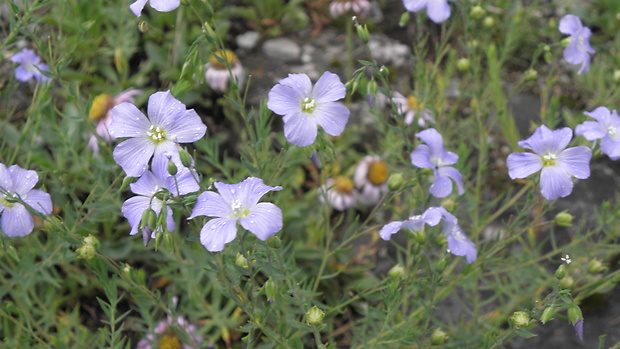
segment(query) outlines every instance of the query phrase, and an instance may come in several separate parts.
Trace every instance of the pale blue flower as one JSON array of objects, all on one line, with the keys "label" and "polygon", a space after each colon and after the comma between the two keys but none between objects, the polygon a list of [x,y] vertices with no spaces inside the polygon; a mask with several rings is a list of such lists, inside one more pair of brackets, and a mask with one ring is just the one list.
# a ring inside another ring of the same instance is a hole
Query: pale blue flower
[{"label": "pale blue flower", "polygon": [[448,4],[448,0],[403,0],[403,3],[406,9],[411,12],[417,12],[425,8],[426,8],[428,17],[435,23],[440,23],[444,21],[449,18],[451,13],[450,8]]},{"label": "pale blue flower", "polygon": [[598,121],[586,121],[576,127],[575,132],[577,136],[582,136],[591,141],[599,139],[602,139],[600,145],[602,152],[609,156],[613,160],[618,160],[620,157],[620,118],[616,110],[611,111],[604,107],[598,107],[593,111],[583,113],[595,119]]},{"label": "pale blue flower", "polygon": [[442,216],[442,212],[439,207],[430,207],[425,212],[420,215],[411,216],[408,220],[391,222],[383,227],[379,232],[379,234],[383,240],[390,240],[391,236],[396,233],[402,228],[408,228],[411,232],[421,231],[424,227],[425,224],[432,226],[436,226],[440,221]]},{"label": "pale blue flower", "polygon": [[467,263],[471,263],[475,261],[477,257],[477,250],[475,244],[470,240],[467,237],[462,231],[458,223],[457,218],[442,207],[439,207],[445,226],[444,227],[444,234],[447,240],[448,246],[448,252],[458,256],[465,256]]},{"label": "pale blue flower", "polygon": [[49,79],[40,72],[49,70],[48,64],[40,63],[40,59],[32,50],[24,48],[21,52],[14,54],[10,59],[12,62],[21,64],[15,69],[15,78],[23,82],[27,81],[34,77],[37,82],[45,82]]},{"label": "pale blue flower", "polygon": [[137,17],[140,17],[143,9],[148,1],[149,1],[151,7],[160,12],[169,12],[174,10],[180,6],[180,0],[137,0],[129,6],[131,10]]},{"label": "pale blue flower", "polygon": [[583,26],[581,20],[577,16],[568,14],[560,20],[559,27],[560,32],[571,36],[571,40],[567,47],[564,50],[564,59],[571,64],[581,64],[581,67],[578,73],[582,74],[589,71],[590,55],[597,52],[590,46],[589,39],[591,35],[591,30],[588,28]]}]

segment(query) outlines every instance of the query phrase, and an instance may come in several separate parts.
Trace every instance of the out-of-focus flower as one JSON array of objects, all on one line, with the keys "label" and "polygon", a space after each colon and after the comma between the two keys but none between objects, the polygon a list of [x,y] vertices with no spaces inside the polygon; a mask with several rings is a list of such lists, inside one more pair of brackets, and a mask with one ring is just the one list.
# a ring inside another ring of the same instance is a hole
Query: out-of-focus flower
[{"label": "out-of-focus flower", "polygon": [[125,137],[129,138],[116,146],[113,153],[114,160],[120,165],[128,176],[133,177],[139,176],[146,171],[149,160],[153,157],[153,167],[158,167],[159,161],[167,164],[168,160],[166,154],[170,155],[171,159],[176,166],[183,166],[179,157],[178,143],[192,143],[202,138],[205,134],[207,128],[193,109],[187,110],[184,104],[173,97],[169,90],[165,92],[157,92],[149,97],[148,106],[149,119],[137,108],[132,103],[121,103],[112,109],[113,120],[109,127],[110,135],[118,138]]},{"label": "out-of-focus flower", "polygon": [[139,18],[143,9],[148,1],[149,1],[151,7],[160,12],[169,12],[174,10],[180,6],[181,0],[138,0],[133,3],[130,6],[131,11]]},{"label": "out-of-focus flower", "polygon": [[[196,334],[197,330],[196,326],[191,324],[181,316],[175,318],[168,316],[166,320],[160,322],[152,333],[147,334],[146,338],[139,341],[137,345],[137,349],[195,349],[204,348],[203,339],[201,335]],[[183,343],[181,338],[177,335],[178,331],[184,332],[189,340],[189,343]]]},{"label": "out-of-focus flower", "polygon": [[15,70],[15,78],[23,82],[27,81],[34,77],[37,82],[45,82],[49,79],[40,72],[49,70],[48,64],[40,63],[40,58],[32,50],[24,48],[20,52],[13,55],[10,59],[12,62],[20,64]]},{"label": "out-of-focus flower", "polygon": [[290,142],[299,146],[309,146],[315,141],[317,134],[317,126],[321,126],[329,135],[338,136],[343,132],[349,117],[350,112],[348,108],[337,101],[345,97],[346,89],[338,76],[330,72],[325,72],[313,87],[309,77],[305,74],[290,74],[287,78],[280,80],[278,84],[272,88],[269,93],[267,107],[275,113],[283,116],[285,138]]},{"label": "out-of-focus flower", "polygon": [[237,223],[263,241],[281,230],[283,223],[281,209],[272,203],[258,202],[262,196],[271,191],[278,191],[283,188],[279,186],[273,187],[264,184],[261,178],[250,177],[238,184],[225,184],[218,181],[214,184],[219,193],[208,191],[202,193],[198,198],[192,214],[188,219],[200,216],[217,217],[208,221],[203,227],[200,234],[200,240],[202,244],[208,251],[215,252],[223,251],[224,245],[234,240],[237,234]]},{"label": "out-of-focus flower", "polygon": [[577,136],[582,136],[591,141],[598,139],[602,139],[600,145],[602,152],[609,156],[613,160],[618,160],[620,157],[620,118],[616,110],[611,111],[605,107],[598,107],[593,111],[583,113],[595,119],[598,121],[588,121],[576,126],[575,132]]},{"label": "out-of-focus flower", "polygon": [[477,250],[475,244],[470,240],[467,237],[462,231],[458,223],[457,218],[442,207],[439,207],[444,223],[445,223],[444,234],[447,240],[448,246],[448,252],[458,256],[465,256],[468,264],[475,261],[477,257]]},{"label": "out-of-focus flower", "polygon": [[369,13],[372,7],[371,3],[367,0],[333,0],[330,4],[329,10],[333,18],[338,18],[348,11],[354,12],[352,13],[361,17],[366,17]]},{"label": "out-of-focus flower", "polygon": [[434,171],[435,179],[429,191],[433,196],[440,198],[446,197],[451,194],[453,186],[452,181],[456,183],[458,190],[458,196],[464,193],[462,180],[462,176],[458,170],[451,166],[458,161],[458,157],[455,153],[446,151],[444,148],[442,136],[433,128],[422,131],[415,135],[426,143],[418,146],[411,154],[411,160],[414,165],[420,168],[429,168]]},{"label": "out-of-focus flower", "polygon": [[578,337],[582,342],[583,340],[583,320],[579,319],[578,319],[573,326],[576,333]]},{"label": "out-of-focus flower", "polygon": [[559,26],[559,31],[564,34],[571,35],[570,42],[563,52],[564,59],[571,64],[582,64],[578,74],[582,74],[589,71],[590,55],[597,52],[590,46],[589,39],[591,35],[591,30],[588,28],[583,26],[581,20],[577,16],[568,14],[564,16],[560,21]]},{"label": "out-of-focus flower", "polygon": [[417,120],[419,128],[427,128],[430,123],[434,123],[434,120],[431,111],[424,106],[417,98],[411,95],[406,97],[397,92],[393,92],[393,102],[396,104],[398,112],[404,116],[404,123],[411,126],[417,114],[418,116]]},{"label": "out-of-focus flower", "polygon": [[354,182],[359,191],[358,201],[360,204],[370,206],[378,203],[382,195],[388,191],[388,185],[387,181],[389,176],[389,170],[386,163],[382,161],[381,156],[365,156],[357,166],[354,175]]},{"label": "out-of-focus flower", "polygon": [[52,203],[50,195],[40,190],[32,189],[38,181],[38,175],[36,171],[23,169],[17,165],[13,165],[8,168],[3,164],[0,163],[0,213],[2,213],[1,226],[5,234],[10,237],[30,235],[34,227],[34,220],[26,207],[16,200],[20,199],[33,209],[45,215],[52,213]]},{"label": "out-of-focus flower", "polygon": [[319,199],[323,203],[327,202],[335,209],[341,211],[355,206],[358,196],[358,192],[354,187],[353,183],[349,178],[342,176],[334,178],[327,178],[325,184],[320,186],[318,192]]},{"label": "out-of-focus flower", "polygon": [[[113,142],[116,137],[111,136],[108,131],[110,124],[112,121],[112,108],[117,105],[124,102],[133,103],[135,102],[134,96],[142,93],[142,91],[130,88],[113,97],[106,94],[101,94],[95,97],[89,112],[89,118],[95,123],[97,135],[109,142]],[[99,148],[97,136],[91,133],[87,148],[94,150],[93,151],[94,155],[98,156],[99,152]]]},{"label": "out-of-focus flower", "polygon": [[[212,89],[219,92],[225,92],[227,88],[231,72],[236,81],[237,85],[240,86],[243,84],[244,80],[243,68],[237,56],[230,50],[221,50],[213,53],[210,57],[209,62],[205,66],[205,80]],[[226,62],[230,67],[230,73],[226,65],[221,62]]]},{"label": "out-of-focus flower", "polygon": [[440,23],[444,21],[449,18],[451,13],[450,8],[448,4],[448,0],[403,0],[404,5],[407,10],[411,12],[417,12],[426,7],[428,17],[435,23]]},{"label": "out-of-focus flower", "polygon": [[421,231],[426,223],[431,226],[436,226],[440,221],[442,216],[442,212],[439,207],[429,207],[423,214],[419,215],[411,216],[408,220],[391,222],[383,227],[379,232],[379,234],[383,240],[390,240],[391,236],[399,231],[403,226],[413,232]]},{"label": "out-of-focus flower", "polygon": [[572,138],[572,130],[568,127],[558,130],[551,130],[542,124],[531,137],[518,143],[522,148],[534,151],[534,153],[511,153],[507,159],[507,165],[511,179],[524,178],[541,170],[540,186],[542,195],[545,199],[550,200],[568,196],[572,192],[573,186],[571,176],[581,179],[587,179],[590,175],[589,163],[593,152],[587,147],[581,146],[565,149]]},{"label": "out-of-focus flower", "polygon": [[[141,231],[145,247],[151,239],[155,237],[155,232],[162,232],[162,227],[151,221],[144,222],[145,211],[152,210],[155,216],[160,216],[162,213],[162,208],[166,206],[165,219],[165,226],[168,231],[173,231],[175,227],[172,210],[169,206],[165,205],[168,201],[165,197],[183,195],[198,191],[200,188],[194,177],[196,176],[194,171],[182,166],[175,176],[168,174],[166,163],[163,162],[153,167],[153,172],[149,171],[145,171],[137,182],[130,184],[131,191],[138,196],[132,197],[125,201],[122,206],[121,211],[129,223],[131,228],[130,235],[134,235]],[[141,224],[143,228],[140,230]]]}]

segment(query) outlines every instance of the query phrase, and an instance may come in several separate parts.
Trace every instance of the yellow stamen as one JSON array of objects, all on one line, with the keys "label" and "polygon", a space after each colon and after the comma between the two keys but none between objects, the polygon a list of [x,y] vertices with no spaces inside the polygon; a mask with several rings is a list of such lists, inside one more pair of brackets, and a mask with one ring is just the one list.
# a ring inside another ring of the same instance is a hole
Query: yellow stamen
[{"label": "yellow stamen", "polygon": [[407,99],[409,110],[420,110],[424,109],[424,104],[419,102],[414,96],[410,95],[409,95]]},{"label": "yellow stamen", "polygon": [[389,170],[387,166],[384,162],[380,161],[376,161],[369,164],[367,178],[373,185],[379,185],[384,183],[387,181],[389,174]]},{"label": "yellow stamen", "polygon": [[225,64],[222,64],[221,61],[226,61],[231,67],[235,64],[237,60],[237,56],[233,52],[229,50],[220,50],[213,53],[210,57],[210,63],[214,68],[223,70],[227,69]]},{"label": "yellow stamen", "polygon": [[159,343],[159,349],[181,349],[182,347],[181,343],[175,332],[171,329],[169,329],[162,337]]},{"label": "yellow stamen", "polygon": [[91,108],[89,112],[89,118],[95,122],[96,122],[103,118],[107,113],[114,105],[114,98],[106,94],[100,94],[94,98]]},{"label": "yellow stamen", "polygon": [[347,194],[351,193],[354,188],[354,184],[353,183],[349,178],[341,176],[337,177],[334,181],[335,182],[334,187],[333,187],[335,191],[341,194]]}]

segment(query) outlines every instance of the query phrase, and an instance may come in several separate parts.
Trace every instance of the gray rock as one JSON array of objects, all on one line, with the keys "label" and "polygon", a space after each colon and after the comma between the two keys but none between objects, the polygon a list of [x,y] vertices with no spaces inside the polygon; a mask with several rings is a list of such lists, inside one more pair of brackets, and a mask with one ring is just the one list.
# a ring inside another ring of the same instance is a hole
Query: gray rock
[{"label": "gray rock", "polygon": [[260,38],[260,36],[259,32],[253,31],[249,31],[244,33],[237,36],[236,38],[236,42],[239,47],[246,50],[250,50],[254,48],[257,44]]},{"label": "gray rock", "polygon": [[262,47],[263,53],[270,58],[278,60],[285,62],[289,62],[298,61],[301,53],[301,49],[299,45],[290,39],[286,38],[276,38],[265,41]]}]

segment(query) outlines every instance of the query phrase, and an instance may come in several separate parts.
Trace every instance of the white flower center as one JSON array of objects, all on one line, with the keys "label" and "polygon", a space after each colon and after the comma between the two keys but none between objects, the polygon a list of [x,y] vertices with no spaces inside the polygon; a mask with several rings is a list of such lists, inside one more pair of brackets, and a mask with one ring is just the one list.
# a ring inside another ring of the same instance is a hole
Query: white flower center
[{"label": "white flower center", "polygon": [[239,200],[234,200],[231,206],[232,210],[232,214],[234,218],[243,218],[247,216],[250,213],[248,209],[244,207],[243,206]]},{"label": "white flower center", "polygon": [[308,113],[312,113],[316,106],[316,104],[314,100],[309,98],[310,97],[307,97],[302,101],[301,110],[304,112]]},{"label": "white flower center", "polygon": [[613,126],[609,126],[607,129],[607,132],[609,136],[612,140],[617,140],[618,136],[620,136],[617,131],[617,128]]},{"label": "white flower center", "polygon": [[544,167],[553,166],[556,164],[557,156],[556,154],[552,153],[548,153],[542,156],[543,164]]},{"label": "white flower center", "polygon": [[166,140],[166,136],[164,131],[161,127],[153,125],[152,124],[146,133],[149,138],[156,144],[158,144],[165,141]]}]

